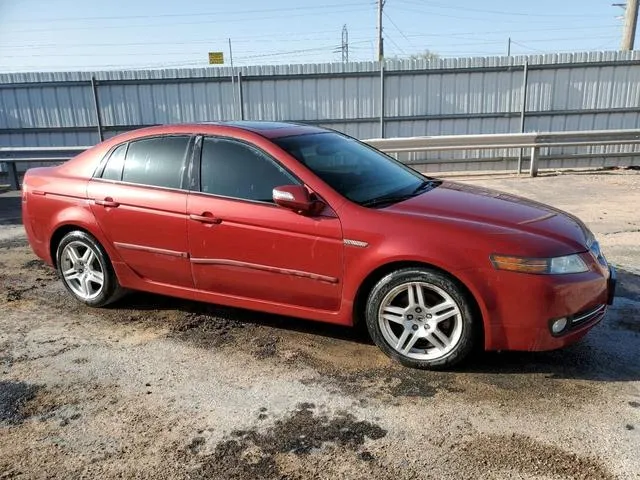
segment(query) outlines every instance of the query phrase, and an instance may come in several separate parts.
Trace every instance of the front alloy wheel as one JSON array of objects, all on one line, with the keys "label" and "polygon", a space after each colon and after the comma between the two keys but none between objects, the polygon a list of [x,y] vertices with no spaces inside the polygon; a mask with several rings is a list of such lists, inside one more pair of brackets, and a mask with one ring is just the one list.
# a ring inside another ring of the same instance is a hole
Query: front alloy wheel
[{"label": "front alloy wheel", "polygon": [[414,268],[399,270],[386,276],[375,286],[370,295],[367,307],[367,326],[374,341],[386,354],[408,366],[423,368],[446,367],[456,364],[469,354],[473,346],[474,332],[471,305],[466,293],[459,285],[446,275],[434,270]]}]

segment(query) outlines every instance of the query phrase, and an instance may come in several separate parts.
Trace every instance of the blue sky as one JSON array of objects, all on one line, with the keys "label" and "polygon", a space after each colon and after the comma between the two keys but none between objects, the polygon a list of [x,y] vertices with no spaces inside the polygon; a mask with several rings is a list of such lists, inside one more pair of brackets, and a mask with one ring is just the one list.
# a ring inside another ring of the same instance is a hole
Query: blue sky
[{"label": "blue sky", "polygon": [[[205,0],[172,1],[154,0],[0,0],[0,72],[35,70],[85,70],[145,67],[207,66],[207,51],[223,50],[228,60],[228,37],[232,40],[234,65],[331,62],[340,61],[341,30],[345,23],[349,29],[350,60],[373,60],[375,56],[376,22],[376,2],[372,0],[269,0],[237,0],[233,1]],[[507,38],[512,36],[512,54],[618,49],[621,34],[623,9],[612,6],[613,0],[540,0],[532,1],[496,0],[386,0],[384,26],[386,55],[404,57],[427,49],[446,57],[503,55],[507,51]]]}]

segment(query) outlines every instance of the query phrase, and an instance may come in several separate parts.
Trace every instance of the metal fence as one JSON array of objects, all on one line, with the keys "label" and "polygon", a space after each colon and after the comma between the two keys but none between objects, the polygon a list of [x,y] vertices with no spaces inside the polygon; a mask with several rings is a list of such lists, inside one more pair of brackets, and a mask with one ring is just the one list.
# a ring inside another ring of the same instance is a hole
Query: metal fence
[{"label": "metal fence", "polygon": [[[153,124],[241,119],[298,121],[334,128],[359,138],[456,135],[547,131],[626,129],[640,126],[640,52],[593,52],[569,54],[404,61],[303,65],[289,65],[235,68],[223,67],[129,71],[33,73],[0,74],[0,146],[69,146],[90,145],[125,130]],[[519,154],[519,149],[491,149],[407,154],[402,160],[427,163],[430,170],[513,169]],[[636,145],[550,148],[541,152],[552,166],[602,165],[638,163]]]}]

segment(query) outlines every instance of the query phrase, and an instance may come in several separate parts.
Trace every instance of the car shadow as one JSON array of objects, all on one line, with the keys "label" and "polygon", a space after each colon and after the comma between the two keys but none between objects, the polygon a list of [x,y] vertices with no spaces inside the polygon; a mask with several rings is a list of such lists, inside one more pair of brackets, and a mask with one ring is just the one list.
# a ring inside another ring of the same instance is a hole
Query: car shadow
[{"label": "car shadow", "polygon": [[239,308],[229,307],[141,292],[131,292],[131,293],[106,308],[116,309],[123,308],[141,311],[166,310],[177,310],[189,315],[201,315],[207,317],[212,321],[219,319],[229,320],[236,324],[247,324],[316,335],[363,344],[373,344],[365,328],[354,328],[321,322],[310,321],[298,318],[272,314]]},{"label": "car shadow", "polygon": [[20,192],[13,191],[0,194],[0,225],[17,225],[22,223],[21,214],[21,199]]},{"label": "car shadow", "polygon": [[[486,374],[497,375],[533,374],[542,375],[546,378],[615,382],[640,381],[640,275],[619,269],[616,301],[602,322],[580,342],[562,349],[545,352],[476,352],[463,364],[452,369],[452,373],[466,375]],[[134,292],[112,305],[114,309],[123,308],[142,311],[161,310],[177,310],[189,314],[207,316],[206,320],[214,321],[220,318],[239,323],[297,332],[366,345],[374,346],[364,326],[353,328],[221,306],[138,292]]]}]

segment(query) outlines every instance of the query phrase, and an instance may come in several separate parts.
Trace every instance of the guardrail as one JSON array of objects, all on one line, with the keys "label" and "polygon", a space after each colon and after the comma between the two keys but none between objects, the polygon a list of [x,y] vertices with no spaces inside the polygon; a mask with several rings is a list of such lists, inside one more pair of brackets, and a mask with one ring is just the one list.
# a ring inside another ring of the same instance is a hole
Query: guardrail
[{"label": "guardrail", "polygon": [[7,167],[10,185],[12,189],[19,189],[19,176],[16,164],[27,162],[53,162],[58,163],[63,162],[86,150],[91,147],[85,146],[70,146],[68,147],[0,147],[0,162],[5,163]]},{"label": "guardrail", "polygon": [[[601,130],[562,132],[455,135],[390,138],[369,139],[363,141],[387,153],[423,152],[457,150],[506,149],[521,149],[517,170],[520,174],[522,170],[522,149],[530,149],[529,175],[533,177],[537,176],[539,163],[540,148],[557,147],[569,147],[640,144],[640,129],[630,129],[626,130]],[[7,164],[11,188],[19,189],[19,179],[16,163],[25,162],[62,162],[91,147],[0,147],[0,161]],[[492,161],[489,159],[475,159],[472,161]]]},{"label": "guardrail", "polygon": [[[539,154],[540,148],[640,144],[640,129],[629,129],[627,130],[600,130],[564,132],[487,134],[431,136],[394,138],[369,139],[363,141],[387,153],[400,153],[457,150],[473,150],[510,148],[531,149],[530,155],[529,174],[533,177],[537,176],[539,163]],[[518,161],[517,172],[522,173],[522,151]],[[474,161],[483,161],[483,159],[474,159]]]}]

